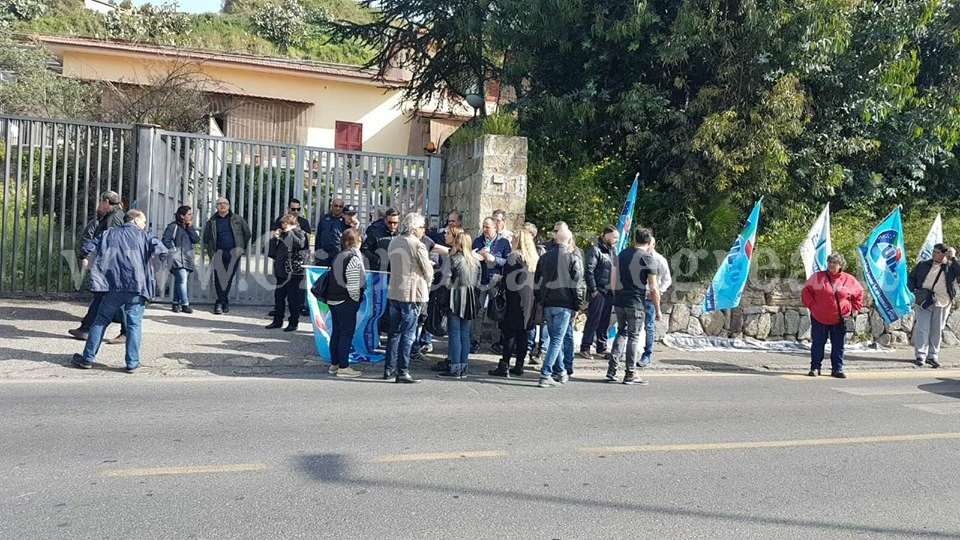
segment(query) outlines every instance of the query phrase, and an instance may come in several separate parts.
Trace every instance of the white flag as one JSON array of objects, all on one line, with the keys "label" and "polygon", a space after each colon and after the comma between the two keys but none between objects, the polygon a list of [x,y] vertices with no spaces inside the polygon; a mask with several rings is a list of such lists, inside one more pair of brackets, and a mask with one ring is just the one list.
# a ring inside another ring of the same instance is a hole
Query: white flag
[{"label": "white flag", "polygon": [[819,271],[827,270],[827,258],[832,251],[832,245],[830,235],[830,215],[828,203],[815,222],[801,245],[801,254],[807,278]]},{"label": "white flag", "polygon": [[937,244],[943,242],[943,235],[941,214],[940,216],[939,212],[934,221],[917,258],[918,263],[923,261],[932,259],[933,255],[933,247]]}]

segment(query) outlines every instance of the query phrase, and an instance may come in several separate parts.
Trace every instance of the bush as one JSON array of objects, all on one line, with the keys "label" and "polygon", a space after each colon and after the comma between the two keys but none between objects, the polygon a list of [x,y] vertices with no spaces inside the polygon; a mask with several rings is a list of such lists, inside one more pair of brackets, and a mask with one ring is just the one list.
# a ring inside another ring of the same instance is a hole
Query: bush
[{"label": "bush", "polygon": [[515,116],[506,112],[499,112],[494,114],[483,117],[479,117],[472,119],[464,124],[449,137],[450,144],[456,145],[471,141],[480,138],[485,135],[496,135],[515,136],[519,134],[519,126]]},{"label": "bush", "polygon": [[284,50],[301,44],[306,40],[307,20],[307,11],[298,0],[284,0],[282,4],[264,4],[253,13],[252,20],[254,26],[260,35]]}]

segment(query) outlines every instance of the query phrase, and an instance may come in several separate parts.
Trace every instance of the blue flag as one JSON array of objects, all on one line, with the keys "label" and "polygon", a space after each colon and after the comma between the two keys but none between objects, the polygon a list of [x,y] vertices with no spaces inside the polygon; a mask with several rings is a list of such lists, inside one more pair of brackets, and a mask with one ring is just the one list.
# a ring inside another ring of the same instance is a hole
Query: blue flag
[{"label": "blue flag", "polygon": [[[366,288],[358,310],[356,327],[350,353],[350,362],[379,362],[384,360],[384,354],[377,352],[380,344],[379,339],[378,322],[387,309],[388,272],[366,271],[367,280]],[[318,301],[310,291],[317,279],[330,269],[325,267],[305,266],[307,278],[307,288],[306,295],[313,325],[315,345],[318,355],[326,361],[331,361],[330,346],[330,338],[332,330],[332,316],[327,305]]]},{"label": "blue flag", "polygon": [[617,253],[621,252],[631,241],[631,237],[632,217],[634,213],[638,189],[638,185],[639,173],[637,173],[630,190],[620,216],[617,227],[619,234],[619,239],[615,249]]},{"label": "blue flag", "polygon": [[762,197],[755,205],[739,236],[716,273],[707,291],[703,304],[703,311],[708,312],[725,309],[731,309],[738,306],[749,275],[750,265],[754,252],[762,202]]},{"label": "blue flag", "polygon": [[888,324],[911,312],[914,296],[907,286],[908,269],[906,262],[901,213],[899,206],[885,218],[869,235],[864,245],[859,247],[859,251],[867,287],[874,299],[879,312]]}]

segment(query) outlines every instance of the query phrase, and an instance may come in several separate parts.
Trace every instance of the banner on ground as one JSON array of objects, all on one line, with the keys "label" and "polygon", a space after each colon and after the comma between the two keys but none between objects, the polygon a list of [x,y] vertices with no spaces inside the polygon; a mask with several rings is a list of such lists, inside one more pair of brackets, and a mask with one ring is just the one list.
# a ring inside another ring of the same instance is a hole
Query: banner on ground
[{"label": "banner on ground", "polygon": [[874,299],[878,310],[883,318],[888,324],[911,312],[914,296],[907,286],[908,269],[906,264],[901,212],[899,206],[885,218],[871,233],[864,244],[859,247],[859,251],[867,287]]},{"label": "banner on ground", "polygon": [[703,304],[703,311],[708,312],[725,309],[731,309],[738,306],[749,275],[749,271],[754,251],[762,203],[762,197],[755,205],[742,231],[718,269],[707,291]]},{"label": "banner on ground", "polygon": [[[357,322],[350,354],[350,362],[379,362],[384,360],[384,354],[375,351],[381,347],[378,326],[379,320],[387,310],[387,291],[389,273],[367,270],[367,284],[357,315]],[[329,268],[314,266],[305,266],[307,286],[306,294],[313,330],[316,349],[319,356],[329,362],[331,358],[330,349],[330,337],[332,330],[332,317],[328,306],[318,301],[310,291],[316,280]]]},{"label": "banner on ground", "polygon": [[830,215],[828,203],[823,210],[809,231],[801,246],[801,255],[803,262],[806,276],[808,280],[814,273],[827,270],[827,259],[832,250],[832,244],[830,234]]},{"label": "banner on ground", "polygon": [[943,231],[941,214],[938,213],[927,235],[923,245],[917,257],[917,263],[932,259],[933,255],[933,247],[939,243],[943,243]]}]

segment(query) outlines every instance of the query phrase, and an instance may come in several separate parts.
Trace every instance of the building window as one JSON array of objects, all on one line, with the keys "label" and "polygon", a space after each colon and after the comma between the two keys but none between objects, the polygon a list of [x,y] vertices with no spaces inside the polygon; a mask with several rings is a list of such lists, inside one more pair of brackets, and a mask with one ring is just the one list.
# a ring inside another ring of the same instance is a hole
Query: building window
[{"label": "building window", "polygon": [[335,128],[335,149],[354,151],[362,151],[363,143],[362,128],[362,124],[351,122],[336,121]]}]

